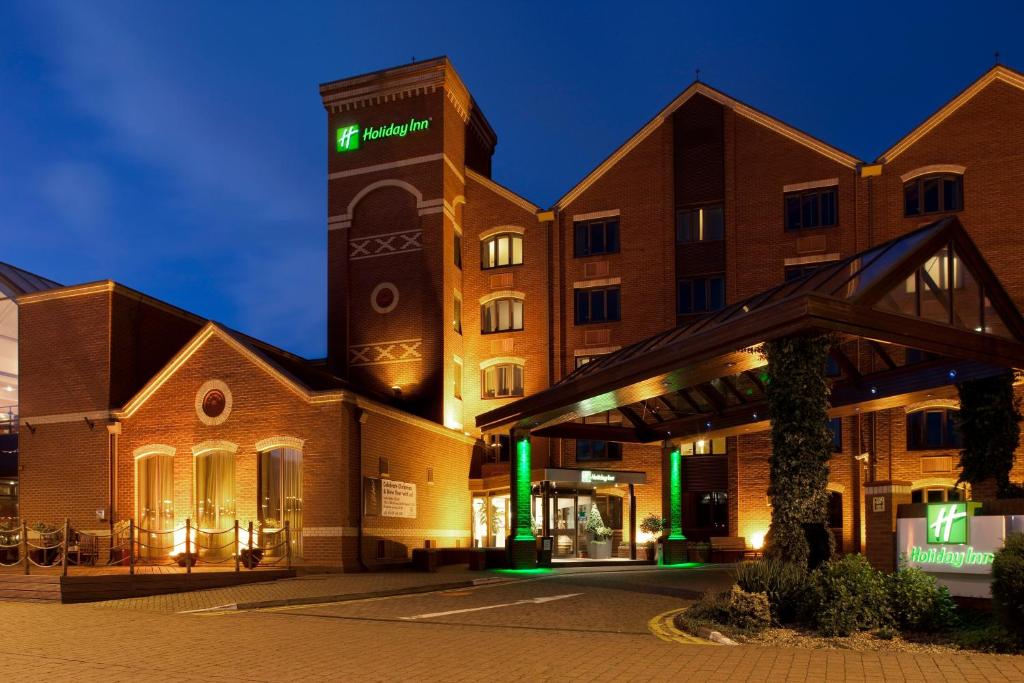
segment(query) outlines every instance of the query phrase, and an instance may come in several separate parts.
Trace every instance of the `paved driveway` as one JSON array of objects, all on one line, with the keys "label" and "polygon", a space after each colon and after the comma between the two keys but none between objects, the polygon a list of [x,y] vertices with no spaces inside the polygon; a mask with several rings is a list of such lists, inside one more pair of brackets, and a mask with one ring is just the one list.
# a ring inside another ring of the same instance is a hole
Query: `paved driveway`
[{"label": "paved driveway", "polygon": [[4,680],[252,680],[257,681],[312,680],[639,680],[743,681],[748,680],[872,680],[937,681],[1024,680],[1024,658],[975,655],[951,657],[693,645],[665,641],[652,634],[648,624],[655,615],[684,606],[688,588],[719,580],[711,570],[657,570],[528,576],[512,582],[413,595],[242,611],[231,610],[184,613],[118,605],[36,605],[0,602]]}]

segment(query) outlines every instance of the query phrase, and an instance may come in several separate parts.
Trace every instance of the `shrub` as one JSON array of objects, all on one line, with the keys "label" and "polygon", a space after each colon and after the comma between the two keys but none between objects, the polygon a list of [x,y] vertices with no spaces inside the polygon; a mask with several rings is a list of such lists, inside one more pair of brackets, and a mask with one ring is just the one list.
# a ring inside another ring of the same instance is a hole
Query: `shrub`
[{"label": "shrub", "polygon": [[767,596],[773,620],[778,623],[788,623],[794,621],[800,610],[808,585],[808,574],[802,566],[777,560],[768,559],[739,564],[734,571],[735,581],[740,588],[749,593],[763,593]]},{"label": "shrub", "polygon": [[946,630],[954,626],[956,622],[956,606],[945,587],[938,585],[934,577],[917,568],[905,568],[888,575],[886,580],[889,606],[892,618],[897,626],[903,630],[932,632]]},{"label": "shrub", "polygon": [[711,622],[723,624],[728,622],[728,593],[709,591],[703,594],[699,601],[684,612],[692,621],[701,622]]},{"label": "shrub", "polygon": [[993,609],[1001,624],[1012,633],[1024,634],[1024,533],[1014,533],[1007,536],[1003,547],[995,555],[992,567],[992,595]]},{"label": "shrub", "polygon": [[728,595],[727,612],[727,623],[744,630],[758,630],[769,626],[771,622],[771,616],[768,598],[764,593],[750,593],[743,590],[738,585],[734,585]]},{"label": "shrub", "polygon": [[823,565],[811,575],[805,619],[823,635],[832,636],[846,636],[857,630],[866,630],[887,625],[891,622],[885,578],[881,573],[873,569],[862,555],[857,554],[835,559]]}]

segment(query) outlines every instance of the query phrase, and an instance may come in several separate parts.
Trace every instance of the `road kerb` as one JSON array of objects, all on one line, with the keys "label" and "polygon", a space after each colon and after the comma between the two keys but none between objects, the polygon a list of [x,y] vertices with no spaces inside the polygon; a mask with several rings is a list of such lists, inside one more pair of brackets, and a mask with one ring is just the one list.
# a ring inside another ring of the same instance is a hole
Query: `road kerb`
[{"label": "road kerb", "polygon": [[[652,634],[664,641],[690,645],[709,645],[726,644],[712,637],[699,637],[681,630],[675,626],[674,617],[686,608],[667,611],[654,617],[648,622],[648,627]],[[726,638],[729,644],[736,644]],[[719,636],[718,632],[713,632]]]}]

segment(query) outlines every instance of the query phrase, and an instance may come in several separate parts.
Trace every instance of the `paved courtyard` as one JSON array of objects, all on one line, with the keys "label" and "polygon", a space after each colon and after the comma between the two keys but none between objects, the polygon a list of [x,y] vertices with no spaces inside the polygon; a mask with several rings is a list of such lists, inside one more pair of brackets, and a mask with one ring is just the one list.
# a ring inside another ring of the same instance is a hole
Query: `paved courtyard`
[{"label": "paved courtyard", "polygon": [[0,621],[3,625],[4,680],[254,680],[635,680],[758,681],[771,680],[1024,681],[1024,657],[978,655],[940,656],[718,646],[659,639],[651,625],[657,616],[685,605],[694,588],[722,583],[724,574],[713,569],[649,569],[528,574],[487,574],[503,581],[425,593],[247,610],[207,608],[250,600],[342,595],[347,585],[350,594],[421,588],[429,582],[454,583],[481,575],[462,572],[316,577],[188,595],[86,605],[0,603]]}]

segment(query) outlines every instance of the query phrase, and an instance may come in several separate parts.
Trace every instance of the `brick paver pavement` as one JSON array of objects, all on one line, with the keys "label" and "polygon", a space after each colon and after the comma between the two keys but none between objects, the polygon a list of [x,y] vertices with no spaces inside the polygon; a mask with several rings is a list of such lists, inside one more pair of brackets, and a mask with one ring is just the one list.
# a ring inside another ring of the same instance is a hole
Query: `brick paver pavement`
[{"label": "brick paver pavement", "polygon": [[179,614],[148,609],[111,609],[107,606],[0,603],[0,622],[3,626],[3,680],[254,680],[596,680],[795,681],[1015,681],[1024,680],[1024,657],[977,655],[917,655],[691,645],[662,641],[647,630],[648,619],[684,603],[661,585],[670,574],[650,573],[653,590],[645,590],[642,575],[576,575],[392,598],[254,611]]}]

